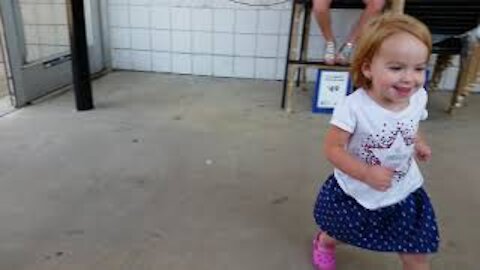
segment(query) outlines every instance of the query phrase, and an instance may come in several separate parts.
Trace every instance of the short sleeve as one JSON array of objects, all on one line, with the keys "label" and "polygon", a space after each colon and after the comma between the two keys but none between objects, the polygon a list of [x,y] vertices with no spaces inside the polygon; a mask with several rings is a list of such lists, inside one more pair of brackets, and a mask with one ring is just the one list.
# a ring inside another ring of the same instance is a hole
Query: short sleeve
[{"label": "short sleeve", "polygon": [[347,132],[352,133],[354,132],[356,125],[356,117],[353,108],[352,100],[348,96],[340,103],[335,107],[330,123],[331,124]]},{"label": "short sleeve", "polygon": [[428,95],[425,89],[423,88],[419,90],[419,102],[421,110],[420,120],[426,120],[428,117],[427,103],[428,101]]}]

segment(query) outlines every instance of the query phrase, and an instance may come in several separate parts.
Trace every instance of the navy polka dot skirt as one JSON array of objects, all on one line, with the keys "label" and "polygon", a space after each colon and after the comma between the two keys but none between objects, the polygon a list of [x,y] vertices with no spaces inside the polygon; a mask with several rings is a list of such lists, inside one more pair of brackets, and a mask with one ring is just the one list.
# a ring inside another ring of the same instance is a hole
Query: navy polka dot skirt
[{"label": "navy polka dot skirt", "polygon": [[397,204],[374,210],[366,209],[350,196],[345,193],[338,184],[334,176],[330,176],[321,188],[314,209],[314,217],[320,229],[337,240],[358,247],[371,250],[385,252],[414,253],[436,253],[439,245],[439,236],[434,211],[427,194],[423,188],[419,188],[405,199]]}]

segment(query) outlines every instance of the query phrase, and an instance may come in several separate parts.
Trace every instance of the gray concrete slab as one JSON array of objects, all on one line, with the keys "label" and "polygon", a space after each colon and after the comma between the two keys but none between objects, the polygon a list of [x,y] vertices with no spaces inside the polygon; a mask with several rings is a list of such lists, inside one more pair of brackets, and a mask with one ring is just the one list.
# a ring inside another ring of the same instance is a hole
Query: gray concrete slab
[{"label": "gray concrete slab", "polygon": [[[310,262],[310,244],[315,228],[311,213],[316,190],[332,169],[321,152],[322,139],[328,124],[328,116],[310,114],[308,93],[303,93],[296,99],[298,112],[289,115],[279,109],[281,82],[222,79],[127,72],[115,72],[95,82],[94,91],[97,110],[75,113],[72,93],[59,95],[0,118],[0,269],[47,270],[113,269],[118,270],[175,269],[312,269]],[[434,159],[423,167],[428,189],[437,209],[443,240],[440,254],[433,258],[434,269],[477,269],[480,218],[479,139],[480,97],[470,98],[471,104],[452,118],[442,112],[448,97],[441,93],[432,95],[431,118],[423,125],[434,150]],[[372,253],[341,245],[338,256],[340,269],[401,269],[395,255]]]}]

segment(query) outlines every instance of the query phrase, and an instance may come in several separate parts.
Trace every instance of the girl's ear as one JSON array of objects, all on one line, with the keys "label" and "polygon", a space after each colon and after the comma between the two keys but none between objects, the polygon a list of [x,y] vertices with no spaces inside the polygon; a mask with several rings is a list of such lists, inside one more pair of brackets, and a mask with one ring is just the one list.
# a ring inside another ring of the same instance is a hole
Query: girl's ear
[{"label": "girl's ear", "polygon": [[361,67],[361,71],[364,77],[370,80],[371,80],[371,66],[370,62],[364,62]]}]

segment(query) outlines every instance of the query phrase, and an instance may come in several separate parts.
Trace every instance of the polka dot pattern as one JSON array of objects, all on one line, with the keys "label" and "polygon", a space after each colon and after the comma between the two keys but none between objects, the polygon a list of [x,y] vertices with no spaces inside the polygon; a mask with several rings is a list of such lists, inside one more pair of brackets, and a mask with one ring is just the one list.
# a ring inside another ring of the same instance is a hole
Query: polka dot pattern
[{"label": "polka dot pattern", "polygon": [[321,230],[340,241],[358,247],[375,251],[409,253],[434,253],[438,251],[439,241],[439,235],[434,211],[427,194],[423,188],[419,188],[405,199],[394,205],[374,210],[366,209],[343,191],[332,174],[321,188],[314,207],[314,217]]}]

